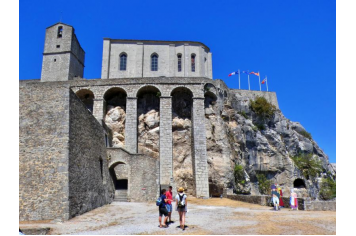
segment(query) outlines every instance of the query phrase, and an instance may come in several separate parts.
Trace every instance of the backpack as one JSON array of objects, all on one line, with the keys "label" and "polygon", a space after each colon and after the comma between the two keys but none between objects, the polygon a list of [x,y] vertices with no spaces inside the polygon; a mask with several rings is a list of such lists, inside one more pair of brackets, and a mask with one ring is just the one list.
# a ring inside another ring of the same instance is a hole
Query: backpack
[{"label": "backpack", "polygon": [[181,208],[185,208],[185,203],[182,202],[185,195],[184,193],[182,196],[178,194],[179,198],[178,206],[176,207]]},{"label": "backpack", "polygon": [[159,199],[156,200],[156,206],[160,206],[162,202],[162,200],[161,196],[157,198]]}]

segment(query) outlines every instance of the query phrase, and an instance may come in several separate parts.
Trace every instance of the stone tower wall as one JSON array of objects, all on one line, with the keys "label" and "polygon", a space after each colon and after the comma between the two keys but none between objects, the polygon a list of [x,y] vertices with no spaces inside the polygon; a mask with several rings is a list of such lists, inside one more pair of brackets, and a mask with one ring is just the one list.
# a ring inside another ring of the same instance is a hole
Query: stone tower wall
[{"label": "stone tower wall", "polygon": [[[64,81],[71,80],[83,77],[84,65],[85,52],[81,47],[74,32],[74,28],[68,25],[64,24],[58,23],[46,29],[45,42],[43,55],[43,59],[41,77],[41,81],[45,82],[48,81]],[[62,27],[61,37],[58,36],[58,27]]]},{"label": "stone tower wall", "polygon": [[52,219],[65,220],[69,218],[69,205],[68,198],[69,192],[68,179],[69,181],[68,172],[69,130],[69,87],[61,85],[57,86],[50,83],[20,83],[19,114],[20,114],[19,135],[19,221],[36,220],[48,220]]}]

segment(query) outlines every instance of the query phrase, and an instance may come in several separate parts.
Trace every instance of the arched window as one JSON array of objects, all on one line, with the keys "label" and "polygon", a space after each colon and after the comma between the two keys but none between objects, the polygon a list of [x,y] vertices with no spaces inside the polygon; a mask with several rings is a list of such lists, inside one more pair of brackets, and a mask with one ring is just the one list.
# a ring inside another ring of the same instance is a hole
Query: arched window
[{"label": "arched window", "polygon": [[178,67],[178,72],[181,72],[182,68],[182,62],[181,64],[182,55],[180,54],[177,55]]},{"label": "arched window", "polygon": [[195,72],[195,59],[196,55],[195,54],[191,54],[191,71],[194,72]]},{"label": "arched window", "polygon": [[122,53],[120,56],[120,71],[124,71],[126,70],[127,60],[127,55],[126,53]]},{"label": "arched window", "polygon": [[57,37],[60,38],[62,37],[63,29],[63,28],[64,27],[60,26],[59,25],[57,33]]},{"label": "arched window", "polygon": [[158,71],[158,56],[157,54],[153,54],[151,57],[151,71]]}]

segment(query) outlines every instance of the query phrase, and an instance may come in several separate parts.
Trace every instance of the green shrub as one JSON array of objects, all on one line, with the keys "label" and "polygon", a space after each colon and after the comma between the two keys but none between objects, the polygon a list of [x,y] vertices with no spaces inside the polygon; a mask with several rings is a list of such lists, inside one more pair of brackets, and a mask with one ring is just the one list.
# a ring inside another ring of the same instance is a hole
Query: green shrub
[{"label": "green shrub", "polygon": [[240,165],[236,164],[234,170],[234,176],[236,185],[236,189],[237,193],[241,193],[243,188],[246,183],[244,173],[244,169],[242,165]]},{"label": "green shrub", "polygon": [[296,156],[290,158],[294,161],[294,162],[298,169],[301,170],[305,178],[308,179],[311,177],[315,177],[319,174],[322,173],[323,169],[321,162],[321,161],[315,158],[313,158],[313,154],[312,153],[306,154],[303,153]]},{"label": "green shrub", "polygon": [[271,185],[271,181],[267,179],[266,175],[262,174],[258,174],[256,175],[257,179],[260,193],[263,194],[270,195],[271,193],[270,189]]},{"label": "green shrub", "polygon": [[336,198],[336,180],[335,182],[332,178],[328,177],[329,178],[325,178],[322,180],[321,187],[319,194],[321,199],[324,200],[330,200]]},{"label": "green shrub", "polygon": [[298,133],[307,138],[310,140],[312,140],[312,137],[310,133],[304,130],[299,132]]},{"label": "green shrub", "polygon": [[248,119],[248,117],[245,111],[242,111],[237,113],[239,114],[245,118],[246,119]]},{"label": "green shrub", "polygon": [[276,107],[270,103],[263,97],[257,96],[255,100],[256,101],[250,100],[250,106],[251,110],[255,112],[257,116],[264,120],[268,118],[272,117],[272,116],[276,110]]},{"label": "green shrub", "polygon": [[256,126],[252,126],[252,129],[256,132],[258,129]]},{"label": "green shrub", "polygon": [[258,130],[262,131],[260,130],[265,130],[265,126],[262,124],[256,124],[256,126],[258,129]]}]

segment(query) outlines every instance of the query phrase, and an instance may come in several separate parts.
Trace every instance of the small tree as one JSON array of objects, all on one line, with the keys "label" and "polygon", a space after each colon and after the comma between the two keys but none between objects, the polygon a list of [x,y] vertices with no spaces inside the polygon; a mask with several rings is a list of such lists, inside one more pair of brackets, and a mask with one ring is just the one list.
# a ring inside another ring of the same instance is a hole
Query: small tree
[{"label": "small tree", "polygon": [[267,179],[267,177],[263,174],[258,174],[256,175],[258,182],[259,190],[261,194],[263,194],[270,195],[271,193],[270,189],[271,185],[271,181]]},{"label": "small tree", "polygon": [[335,182],[332,178],[328,177],[323,179],[322,180],[321,186],[319,194],[321,199],[324,200],[330,200],[336,198],[336,180]]},{"label": "small tree", "polygon": [[313,154],[312,153],[306,154],[303,153],[296,156],[290,158],[294,161],[294,162],[297,167],[297,168],[301,170],[305,178],[308,179],[311,177],[317,177],[318,174],[322,173],[323,169],[321,162],[321,161],[315,158],[313,158]]},{"label": "small tree", "polygon": [[243,166],[241,165],[236,164],[234,170],[234,175],[236,186],[236,190],[237,192],[241,192],[241,188],[243,188],[243,187],[246,183],[245,179]]},{"label": "small tree", "polygon": [[272,117],[272,116],[276,110],[276,107],[270,103],[263,97],[257,96],[255,100],[256,101],[250,100],[250,106],[251,110],[255,112],[262,120]]}]

